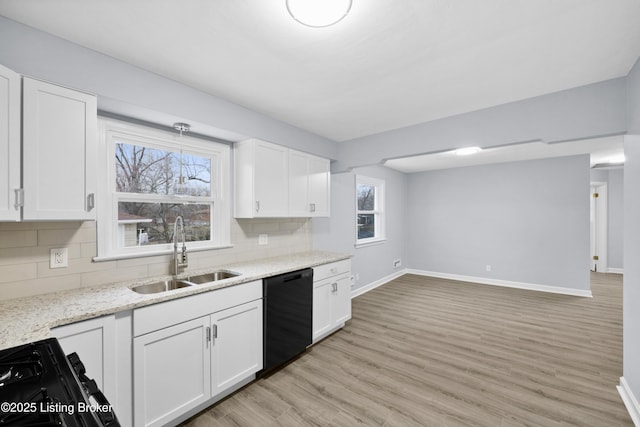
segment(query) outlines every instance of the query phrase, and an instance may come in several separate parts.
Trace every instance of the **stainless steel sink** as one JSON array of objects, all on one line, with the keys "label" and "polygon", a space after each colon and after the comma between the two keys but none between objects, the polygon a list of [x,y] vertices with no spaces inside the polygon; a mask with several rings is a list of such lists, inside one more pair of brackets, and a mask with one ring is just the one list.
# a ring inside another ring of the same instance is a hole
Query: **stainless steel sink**
[{"label": "stainless steel sink", "polygon": [[224,270],[221,270],[210,273],[204,274],[191,276],[187,277],[186,281],[196,284],[203,284],[226,279],[239,276],[241,274],[235,272]]},{"label": "stainless steel sink", "polygon": [[132,288],[133,291],[142,294],[151,294],[163,292],[193,286],[193,284],[183,280],[166,280],[147,284],[139,285]]}]

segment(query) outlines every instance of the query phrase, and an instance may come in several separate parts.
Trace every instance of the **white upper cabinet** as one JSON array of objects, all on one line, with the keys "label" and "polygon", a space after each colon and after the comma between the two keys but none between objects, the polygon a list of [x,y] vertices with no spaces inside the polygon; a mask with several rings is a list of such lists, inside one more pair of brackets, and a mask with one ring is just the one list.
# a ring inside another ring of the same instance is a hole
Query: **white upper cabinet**
[{"label": "white upper cabinet", "polygon": [[0,221],[20,221],[19,197],[20,181],[20,75],[5,67],[0,64],[0,194]]},{"label": "white upper cabinet", "polygon": [[259,140],[251,139],[234,144],[235,197],[235,217],[240,218],[269,217],[287,217],[288,197],[288,154],[286,148]]},{"label": "white upper cabinet", "polygon": [[255,139],[251,139],[234,144],[235,196],[235,218],[275,217],[308,217],[329,215],[329,183],[330,177],[328,160]]},{"label": "white upper cabinet", "polygon": [[94,207],[96,179],[95,171],[97,135],[97,104],[95,96],[37,80],[23,77],[23,185],[24,193],[23,220],[95,220],[95,211]]},{"label": "white upper cabinet", "polygon": [[330,167],[329,160],[293,150],[289,150],[289,216],[296,217],[318,217],[329,216],[330,172]]}]

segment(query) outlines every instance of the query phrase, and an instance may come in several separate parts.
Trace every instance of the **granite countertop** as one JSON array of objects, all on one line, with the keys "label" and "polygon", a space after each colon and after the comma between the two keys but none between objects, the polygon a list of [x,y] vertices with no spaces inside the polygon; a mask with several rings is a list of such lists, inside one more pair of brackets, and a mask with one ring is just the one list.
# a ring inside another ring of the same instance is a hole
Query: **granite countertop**
[{"label": "granite countertop", "polygon": [[138,294],[130,289],[134,286],[171,278],[171,276],[164,276],[79,289],[8,300],[0,302],[0,350],[30,342],[51,337],[50,329],[55,327],[170,300],[252,281],[279,274],[347,259],[351,255],[319,251],[312,251],[292,255],[261,259],[253,261],[227,265],[222,268],[217,268],[194,271],[190,271],[189,275],[201,274],[222,269],[240,273],[239,276],[210,283],[153,294]]}]

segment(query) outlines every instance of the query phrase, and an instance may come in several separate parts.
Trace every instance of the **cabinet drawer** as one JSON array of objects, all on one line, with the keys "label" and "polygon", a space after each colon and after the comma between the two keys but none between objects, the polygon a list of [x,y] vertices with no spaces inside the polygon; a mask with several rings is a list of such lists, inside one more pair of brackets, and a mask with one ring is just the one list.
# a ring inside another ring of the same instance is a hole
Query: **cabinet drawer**
[{"label": "cabinet drawer", "polygon": [[262,280],[255,281],[228,287],[212,291],[164,302],[133,310],[133,337],[141,335],[226,309],[258,299],[262,299]]},{"label": "cabinet drawer", "polygon": [[318,266],[313,268],[314,272],[314,282],[320,281],[330,277],[345,273],[350,273],[351,265],[351,259],[336,262]]}]

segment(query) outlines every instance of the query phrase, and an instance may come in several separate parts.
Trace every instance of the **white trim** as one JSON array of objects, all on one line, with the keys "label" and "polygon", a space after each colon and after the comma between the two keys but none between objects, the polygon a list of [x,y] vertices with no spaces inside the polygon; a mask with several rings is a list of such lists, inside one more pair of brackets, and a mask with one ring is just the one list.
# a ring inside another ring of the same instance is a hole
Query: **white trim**
[{"label": "white trim", "polygon": [[468,282],[481,284],[506,287],[552,293],[592,298],[592,294],[590,290],[583,290],[545,285],[510,281],[488,278],[452,274],[410,269],[406,269],[406,273],[438,278]]},{"label": "white trim", "polygon": [[[101,117],[99,121],[99,148],[101,156],[98,185],[97,238],[97,256],[92,260],[99,261],[145,257],[171,253],[171,243],[153,245],[122,247],[118,243],[117,237],[119,232],[118,205],[119,201],[138,201],[154,203],[174,202],[179,203],[197,203],[210,206],[210,241],[187,242],[187,250],[192,251],[226,248],[231,246],[231,185],[230,168],[231,148],[225,144],[188,136],[184,136],[143,126]],[[209,158],[211,162],[211,196],[191,196],[125,193],[115,191],[116,166],[115,161],[115,142],[121,140],[129,144],[136,144],[157,149],[176,152],[181,147],[185,153]]]},{"label": "white trim", "polygon": [[[603,272],[608,272],[608,184],[605,182],[590,182],[590,192],[591,202],[594,203],[593,193],[596,192],[600,195],[597,199],[601,202],[595,202],[596,212],[595,211],[596,219],[595,224],[592,223],[590,235],[590,261],[592,268],[597,265],[597,270]],[[596,237],[597,247],[594,248],[593,235],[595,231]],[[596,261],[592,259],[593,255],[598,255],[600,260]],[[592,253],[595,249],[596,253]]]},{"label": "white trim", "polygon": [[624,403],[635,426],[640,427],[640,405],[637,400],[629,386],[624,377],[620,377],[620,384],[616,387]]},{"label": "white trim", "polygon": [[622,268],[613,268],[611,267],[607,269],[607,273],[620,274],[624,274],[624,269]]},{"label": "white trim", "polygon": [[352,290],[351,295],[352,299],[367,292],[387,283],[397,278],[402,276],[407,273],[407,270],[401,270],[382,278],[364,286],[356,288],[357,289]]},{"label": "white trim", "polygon": [[[92,262],[99,262],[129,259],[134,257],[139,258],[152,257],[156,256],[171,255],[173,254],[173,249],[164,249],[155,251],[136,253],[135,255],[127,254],[119,254],[111,256],[96,256],[92,258]],[[224,244],[222,245],[210,245],[204,246],[188,247],[188,252],[194,252],[224,249],[233,248],[234,244]]]},{"label": "white trim", "polygon": [[356,248],[360,248],[382,244],[386,242],[386,238],[380,238],[376,239],[361,243],[357,243],[353,246]]},{"label": "white trim", "polygon": [[[354,246],[357,248],[372,244],[382,243],[386,240],[386,223],[385,180],[361,175],[355,175],[355,242]],[[360,184],[370,185],[375,187],[375,205],[373,210],[358,210],[358,194],[357,189]],[[374,229],[375,229],[373,237],[358,239],[358,214],[370,214],[374,215],[375,221]]]}]

